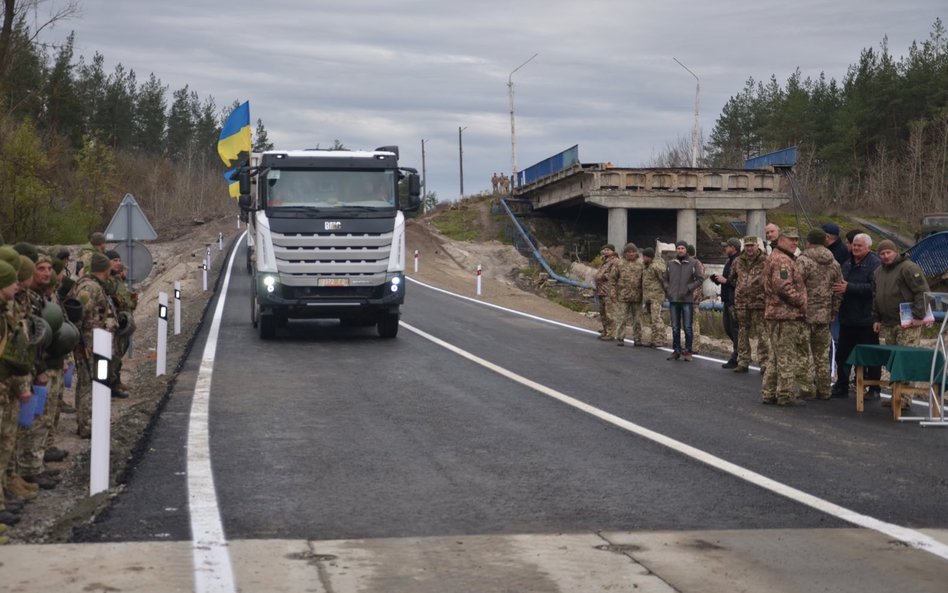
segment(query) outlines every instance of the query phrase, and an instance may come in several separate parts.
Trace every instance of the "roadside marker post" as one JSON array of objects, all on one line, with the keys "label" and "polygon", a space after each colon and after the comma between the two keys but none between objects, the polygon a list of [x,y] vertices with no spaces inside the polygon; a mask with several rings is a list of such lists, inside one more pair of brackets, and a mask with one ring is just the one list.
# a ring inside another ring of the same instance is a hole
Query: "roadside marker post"
[{"label": "roadside marker post", "polygon": [[168,294],[164,292],[159,292],[157,336],[156,376],[160,376],[166,374],[167,325],[168,313]]},{"label": "roadside marker post", "polygon": [[179,335],[181,332],[181,285],[180,281],[175,281],[174,286],[174,335]]},{"label": "roadside marker post", "polygon": [[414,271],[417,275],[418,272],[419,262],[419,251],[416,249],[414,252]]},{"label": "roadside marker post", "polygon": [[207,287],[207,271],[208,267],[206,262],[201,265],[203,281],[202,279],[202,287],[204,292],[206,292],[208,288]]},{"label": "roadside marker post", "polygon": [[107,490],[109,486],[110,440],[111,388],[109,384],[109,370],[112,353],[112,334],[105,330],[97,328],[93,332],[92,407],[90,454],[90,474],[89,491],[91,496]]},{"label": "roadside marker post", "polygon": [[482,292],[482,267],[479,263],[476,270],[476,292],[477,296],[481,296]]},{"label": "roadside marker post", "polygon": [[223,251],[223,233],[219,231],[218,245],[219,243],[219,251]]}]

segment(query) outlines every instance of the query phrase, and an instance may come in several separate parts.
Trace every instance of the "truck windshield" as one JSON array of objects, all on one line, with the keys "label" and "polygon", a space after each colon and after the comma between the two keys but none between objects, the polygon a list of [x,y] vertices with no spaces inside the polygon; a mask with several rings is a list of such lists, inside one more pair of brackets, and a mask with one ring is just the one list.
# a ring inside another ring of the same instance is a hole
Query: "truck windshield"
[{"label": "truck windshield", "polygon": [[396,175],[395,170],[374,170],[370,171],[358,170],[335,171],[288,169],[272,169],[267,172],[266,195],[268,208],[292,207],[331,208],[359,207],[364,208],[391,208],[395,207]]}]

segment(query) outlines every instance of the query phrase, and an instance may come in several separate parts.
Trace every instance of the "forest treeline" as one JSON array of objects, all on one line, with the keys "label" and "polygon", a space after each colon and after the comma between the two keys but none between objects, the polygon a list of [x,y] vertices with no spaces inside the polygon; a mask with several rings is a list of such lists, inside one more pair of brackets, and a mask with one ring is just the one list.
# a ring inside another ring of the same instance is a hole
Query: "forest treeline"
[{"label": "forest treeline", "polygon": [[[152,73],[144,80],[120,63],[106,73],[103,55],[97,53],[90,59],[74,56],[74,36],[70,35],[62,45],[49,49],[37,42],[35,26],[28,25],[27,14],[21,11],[10,27],[5,48],[0,32],[0,234],[7,242],[28,241],[43,244],[85,242],[90,232],[104,229],[125,193],[132,193],[161,237],[169,238],[194,221],[238,212],[235,203],[228,196],[223,166],[216,149],[222,123],[238,101],[220,108],[212,97],[201,98],[189,85],[173,91]],[[255,148],[271,148],[263,122],[256,120]],[[15,0],[3,0],[5,6],[24,7]]]},{"label": "forest treeline", "polygon": [[[46,244],[84,242],[91,231],[103,229],[125,193],[132,192],[161,237],[167,238],[194,221],[237,212],[229,198],[216,148],[220,127],[238,100],[221,107],[188,86],[173,91],[153,74],[140,80],[135,71],[119,64],[106,73],[104,55],[74,56],[74,36],[54,48],[38,43],[38,31],[56,21],[74,16],[79,6],[74,0],[57,3],[61,8],[44,24],[29,19],[40,0],[0,0],[4,8],[0,25],[0,234],[7,242],[22,240]],[[767,83],[751,79],[726,103],[702,149],[702,165],[742,168],[745,158],[791,146],[800,147],[800,158],[793,172],[802,185],[807,207],[822,212],[857,209],[916,220],[922,213],[948,210],[948,36],[940,19],[933,23],[927,41],[912,43],[904,57],[894,58],[884,39],[878,49],[864,49],[842,80],[803,78],[797,70],[781,85],[773,75]],[[670,146],[655,166],[690,164],[690,146]],[[257,120],[254,149],[271,148],[263,122]]]},{"label": "forest treeline", "polygon": [[742,90],[726,103],[704,147],[708,165],[741,168],[746,158],[792,146],[799,147],[800,157],[793,173],[802,183],[810,208],[827,212],[856,209],[901,217],[917,222],[922,213],[948,210],[948,39],[941,19],[934,21],[927,41],[912,43],[905,56],[895,60],[884,39],[878,49],[863,49],[857,63],[850,66],[843,80],[802,78],[798,69],[781,86],[774,76],[766,83],[749,79]]}]

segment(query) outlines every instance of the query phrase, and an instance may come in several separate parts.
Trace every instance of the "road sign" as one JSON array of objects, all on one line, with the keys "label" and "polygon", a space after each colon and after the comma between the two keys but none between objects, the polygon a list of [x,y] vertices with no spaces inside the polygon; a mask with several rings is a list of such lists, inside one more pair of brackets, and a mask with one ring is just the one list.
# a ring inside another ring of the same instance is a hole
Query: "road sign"
[{"label": "road sign", "polygon": [[153,240],[157,238],[157,234],[131,193],[127,193],[123,199],[105,231],[106,240],[110,242],[142,240]]},{"label": "road sign", "polygon": [[153,259],[151,253],[144,244],[137,242],[133,242],[130,250],[127,243],[120,243],[112,248],[119,253],[122,262],[126,264],[127,272],[127,277],[134,283],[138,283],[148,277],[153,266]]}]

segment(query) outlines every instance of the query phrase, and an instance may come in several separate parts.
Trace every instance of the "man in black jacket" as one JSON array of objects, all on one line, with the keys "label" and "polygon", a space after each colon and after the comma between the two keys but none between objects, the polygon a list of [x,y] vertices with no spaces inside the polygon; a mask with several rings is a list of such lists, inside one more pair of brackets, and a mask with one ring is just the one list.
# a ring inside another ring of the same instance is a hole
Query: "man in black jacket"
[{"label": "man in black jacket", "polygon": [[[833,285],[833,292],[842,296],[842,303],[839,311],[840,335],[835,358],[837,370],[837,378],[832,390],[832,396],[842,398],[848,397],[849,383],[851,367],[845,363],[855,346],[859,344],[879,344],[878,334],[873,331],[873,299],[875,270],[882,264],[879,256],[871,251],[872,238],[868,235],[860,232],[852,240],[852,255],[842,266],[843,281]],[[878,380],[881,376],[881,367],[865,367],[865,379]],[[876,385],[868,389],[869,400],[878,397],[879,389]]]},{"label": "man in black jacket", "polygon": [[732,340],[732,352],[728,361],[721,366],[726,369],[732,369],[737,367],[738,326],[734,308],[735,304],[735,284],[732,280],[732,264],[741,251],[742,245],[740,239],[732,237],[722,244],[725,253],[728,258],[721,275],[715,274],[711,276],[711,280],[720,286],[720,292],[723,308],[723,323],[726,335]]}]

